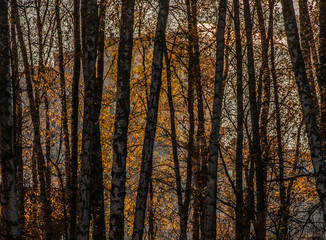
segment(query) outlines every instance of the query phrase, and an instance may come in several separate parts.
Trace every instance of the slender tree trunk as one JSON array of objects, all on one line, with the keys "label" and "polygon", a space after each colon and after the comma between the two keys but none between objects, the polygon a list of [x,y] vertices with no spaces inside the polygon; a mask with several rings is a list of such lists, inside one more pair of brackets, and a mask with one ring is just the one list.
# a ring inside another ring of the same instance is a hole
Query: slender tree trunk
[{"label": "slender tree trunk", "polygon": [[103,75],[104,69],[104,60],[105,20],[105,14],[106,10],[107,0],[101,0],[100,5],[98,22],[98,53],[97,66],[96,89],[95,112],[95,126],[93,151],[92,170],[92,195],[92,203],[93,226],[94,226],[93,233],[93,239],[106,239],[105,234],[105,227],[104,204],[104,198],[103,175],[101,143],[100,118],[101,103],[102,101],[102,92],[104,79]]},{"label": "slender tree trunk", "polygon": [[69,175],[70,175],[69,171],[71,162],[70,155],[70,145],[69,141],[68,122],[67,104],[66,89],[66,84],[64,64],[64,59],[63,44],[62,39],[63,39],[61,26],[60,5],[61,0],[55,0],[55,16],[57,36],[58,45],[58,56],[59,74],[60,80],[61,96],[61,104],[62,110],[61,112],[62,118],[61,118],[63,130],[63,136],[64,140],[65,152],[66,168],[68,169],[67,176],[68,174],[67,181],[68,183],[69,179]]},{"label": "slender tree trunk", "polygon": [[74,63],[73,72],[72,95],[72,104],[71,127],[71,158],[70,171],[69,196],[69,224],[68,239],[72,240],[76,239],[76,230],[77,208],[76,204],[77,202],[77,185],[78,155],[78,120],[79,98],[79,91],[80,69],[81,65],[80,64],[81,53],[80,38],[80,0],[74,0],[74,10],[73,14],[74,18]]},{"label": "slender tree trunk", "polygon": [[[314,39],[313,36],[311,26],[310,18],[307,4],[307,0],[299,0],[299,9],[300,31],[300,38],[302,53],[306,67],[308,80],[313,98],[316,114],[318,117],[319,115],[319,107],[314,79],[315,78],[311,59],[311,55],[313,47],[311,47],[312,42],[310,38]],[[313,43],[314,45],[314,40]]]},{"label": "slender tree trunk", "polygon": [[188,27],[187,32],[188,30],[188,53],[189,57],[188,64],[188,78],[187,101],[187,108],[189,116],[188,144],[187,149],[188,153],[187,160],[189,167],[191,167],[191,179],[194,174],[194,189],[195,187],[194,196],[193,210],[192,229],[192,238],[195,240],[199,240],[200,228],[199,220],[200,214],[199,187],[200,167],[199,158],[195,144],[194,133],[195,135],[195,125],[194,102],[194,83],[195,79],[194,66],[195,63],[194,56],[194,18],[192,10],[192,0],[187,0],[186,3],[187,13]]},{"label": "slender tree trunk", "polygon": [[18,202],[18,206],[19,222],[21,230],[21,236],[24,237],[25,235],[25,219],[24,212],[25,214],[24,199],[25,195],[24,178],[24,169],[22,150],[22,126],[23,122],[22,113],[21,87],[20,86],[18,66],[18,50],[17,46],[15,25],[12,11],[11,7],[11,17],[10,15],[11,24],[11,75],[13,91],[13,123],[14,149],[14,153],[16,169],[16,181]]},{"label": "slender tree trunk", "polygon": [[270,57],[271,61],[271,71],[273,83],[274,96],[275,110],[276,124],[277,146],[277,154],[279,162],[279,177],[278,175],[279,180],[280,202],[280,207],[279,211],[280,217],[280,232],[279,239],[284,240],[288,240],[288,227],[286,221],[285,222],[287,211],[286,213],[287,205],[286,196],[286,192],[284,180],[284,164],[283,149],[282,138],[281,119],[281,115],[279,99],[279,90],[277,80],[275,61],[274,38],[273,27],[274,15],[273,17],[274,4],[275,0],[270,0],[269,4],[270,16],[269,21],[269,25],[271,29],[270,31],[271,49]]},{"label": "slender tree trunk", "polygon": [[239,240],[244,238],[243,229],[243,211],[244,213],[243,204],[243,181],[242,177],[243,173],[243,156],[242,152],[243,146],[243,120],[244,116],[243,105],[243,97],[242,74],[242,58],[241,35],[240,29],[239,8],[239,0],[234,0],[234,23],[236,39],[236,45],[237,79],[237,131],[236,160],[236,239]]},{"label": "slender tree trunk", "polygon": [[[271,94],[270,93],[270,75],[268,63],[268,52],[269,42],[267,36],[261,0],[256,0],[256,9],[258,17],[260,36],[261,40],[262,54],[261,56],[262,60],[262,85],[264,92],[263,99],[261,103],[262,110],[261,111],[261,120],[260,135],[261,143],[262,157],[261,161],[257,162],[256,170],[256,174],[259,175],[262,173],[257,173],[258,169],[263,171],[261,176],[263,181],[257,184],[257,210],[256,239],[266,239],[266,228],[267,206],[266,191],[267,169],[269,151],[268,142],[268,131],[267,133],[270,98]],[[257,175],[257,181],[259,181],[259,177]]]},{"label": "slender tree trunk", "polygon": [[172,151],[174,163],[174,168],[176,180],[176,188],[178,204],[178,211],[180,219],[180,240],[187,240],[187,233],[188,213],[188,209],[189,208],[185,209],[186,206],[183,203],[182,187],[181,182],[180,166],[178,154],[177,136],[176,132],[175,119],[175,111],[173,101],[172,89],[171,72],[170,60],[167,53],[167,49],[165,47],[164,54],[167,71],[167,91],[170,114],[171,134],[172,147]]},{"label": "slender tree trunk", "polygon": [[92,151],[95,140],[94,135],[96,126],[95,121],[95,106],[94,106],[96,99],[96,70],[95,63],[96,65],[97,39],[97,17],[98,13],[96,0],[83,0],[81,5],[82,21],[82,33],[83,55],[84,94],[84,109],[82,141],[81,164],[81,171],[79,187],[79,221],[77,239],[82,240],[89,240],[90,218],[90,209],[91,179]]},{"label": "slender tree trunk", "polygon": [[163,63],[163,56],[165,44],[165,33],[169,9],[169,0],[160,0],[159,7],[159,11],[156,30],[154,45],[152,67],[152,78],[148,106],[147,118],[145,130],[145,135],[142,156],[142,162],[139,182],[137,194],[135,215],[132,239],[135,240],[141,240],[143,235],[144,228],[144,224],[147,200],[149,181],[151,177],[152,169],[153,152],[155,137],[160,94]]},{"label": "slender tree trunk", "polygon": [[124,202],[125,196],[126,168],[127,146],[127,137],[129,120],[130,106],[130,78],[131,62],[133,43],[134,4],[134,0],[122,0],[121,18],[120,27],[120,37],[118,57],[118,68],[117,85],[116,102],[115,125],[113,139],[113,154],[112,177],[110,199],[110,225],[109,240],[124,240]]},{"label": "slender tree trunk", "polygon": [[0,154],[1,162],[2,184],[2,192],[3,190],[2,200],[3,216],[5,224],[6,232],[5,238],[9,240],[14,239],[21,239],[18,211],[15,170],[13,142],[13,115],[12,96],[10,76],[9,35],[8,11],[7,0],[1,0],[0,3],[0,97],[0,147],[1,145]]},{"label": "slender tree trunk", "polygon": [[248,75],[250,111],[251,113],[251,123],[253,136],[252,151],[254,159],[256,171],[256,178],[257,200],[257,218],[255,226],[256,234],[256,239],[265,239],[266,218],[265,199],[264,172],[264,168],[262,159],[261,154],[260,137],[259,132],[259,121],[257,104],[256,99],[256,84],[255,77],[254,60],[253,49],[252,30],[252,26],[250,9],[249,0],[244,0],[244,4],[245,24],[246,28],[247,48],[247,53]]},{"label": "slender tree trunk", "polygon": [[217,163],[218,159],[219,137],[219,133],[221,122],[222,105],[223,93],[223,79],[224,57],[224,40],[226,20],[226,16],[227,0],[221,0],[219,4],[219,10],[217,32],[217,37],[216,35],[217,42],[216,59],[215,80],[214,93],[212,123],[210,139],[209,146],[209,157],[207,171],[207,184],[205,200],[204,231],[204,240],[212,240],[216,238],[216,212],[217,190]]},{"label": "slender tree trunk", "polygon": [[326,221],[326,172],[322,149],[322,144],[317,125],[315,112],[314,111],[313,101],[305,69],[305,66],[300,46],[298,30],[292,0],[281,0],[282,4],[283,14],[288,45],[290,55],[297,85],[302,108],[303,117],[305,122],[308,139],[310,150],[311,159],[314,169],[314,175],[316,179],[316,186],[323,212],[324,217],[324,221]]}]

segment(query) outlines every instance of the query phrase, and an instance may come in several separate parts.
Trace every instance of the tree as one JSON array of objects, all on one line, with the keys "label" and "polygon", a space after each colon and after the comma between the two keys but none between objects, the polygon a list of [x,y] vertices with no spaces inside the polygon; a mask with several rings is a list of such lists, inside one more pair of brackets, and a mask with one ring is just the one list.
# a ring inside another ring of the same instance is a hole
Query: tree
[{"label": "tree", "polygon": [[302,55],[299,41],[299,37],[292,0],[282,0],[282,5],[285,29],[287,37],[288,47],[291,58],[293,70],[298,88],[302,111],[306,127],[309,143],[311,160],[314,168],[314,172],[316,180],[316,186],[323,212],[324,217],[324,221],[326,221],[326,170],[323,156],[321,139],[320,137],[316,120],[316,116],[313,105],[313,101],[305,68],[304,60]]},{"label": "tree", "polygon": [[226,14],[227,0],[220,1],[219,10],[217,32],[216,37],[217,41],[216,60],[215,73],[214,98],[213,105],[213,113],[211,123],[212,124],[211,131],[209,146],[209,157],[207,171],[207,186],[205,198],[204,233],[204,239],[211,240],[216,238],[216,211],[217,179],[217,164],[219,148],[219,133],[221,122],[221,114],[223,94],[223,79],[224,57],[224,37],[226,21]]},{"label": "tree", "polygon": [[91,174],[91,168],[93,157],[93,151],[92,150],[95,138],[95,109],[94,105],[96,97],[96,67],[95,69],[97,50],[97,17],[98,13],[96,0],[83,0],[81,5],[82,9],[82,25],[83,61],[84,89],[84,107],[83,128],[81,162],[81,171],[79,189],[79,221],[77,239],[83,239],[87,240],[89,238],[90,222],[90,214]]},{"label": "tree", "polygon": [[6,230],[6,239],[21,239],[18,212],[15,169],[13,150],[13,115],[12,96],[10,76],[9,37],[9,28],[7,6],[7,1],[3,0],[0,3],[0,92],[1,109],[0,120],[0,141],[1,147],[0,152],[1,160],[2,184],[3,198],[2,200],[3,214]]},{"label": "tree", "polygon": [[117,91],[115,120],[113,140],[113,158],[112,171],[111,173],[112,177],[110,199],[110,228],[109,239],[124,239],[124,201],[125,193],[126,171],[127,145],[127,137],[129,120],[130,106],[130,78],[131,62],[133,43],[134,4],[134,0],[124,0],[122,4],[120,30],[120,36],[118,60]]},{"label": "tree", "polygon": [[148,106],[148,110],[146,118],[145,136],[144,141],[142,155],[142,162],[139,182],[137,194],[135,218],[134,219],[133,240],[142,239],[144,228],[145,215],[147,202],[148,188],[152,170],[153,152],[157,122],[158,108],[160,95],[163,64],[163,56],[165,44],[165,34],[169,9],[169,0],[160,0],[159,5],[159,12],[157,22],[154,44],[152,67],[152,77],[149,97]]}]

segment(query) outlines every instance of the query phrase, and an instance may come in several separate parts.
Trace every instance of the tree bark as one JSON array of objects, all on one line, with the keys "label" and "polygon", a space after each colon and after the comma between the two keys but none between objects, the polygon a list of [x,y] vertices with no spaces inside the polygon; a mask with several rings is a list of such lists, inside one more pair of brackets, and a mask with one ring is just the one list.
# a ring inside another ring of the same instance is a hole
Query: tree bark
[{"label": "tree bark", "polygon": [[261,150],[259,130],[259,120],[257,104],[256,99],[256,87],[253,50],[252,29],[251,15],[249,1],[245,0],[244,3],[245,25],[246,27],[247,49],[248,75],[250,111],[251,115],[251,123],[253,136],[252,151],[254,159],[256,170],[256,178],[257,200],[257,218],[255,226],[256,235],[256,239],[264,239],[265,235],[266,221],[265,223],[266,215],[265,202],[264,169],[263,163],[261,155]]},{"label": "tree bark", "polygon": [[103,74],[104,72],[104,56],[105,26],[105,14],[106,10],[107,0],[101,0],[100,5],[98,23],[98,53],[97,66],[96,89],[96,97],[94,105],[95,107],[95,126],[93,151],[92,170],[92,195],[92,204],[93,228],[93,238],[101,240],[102,239],[106,240],[105,233],[105,227],[104,204],[104,195],[103,176],[102,155],[101,142],[100,119],[100,114],[102,98],[102,94],[104,78]]},{"label": "tree bark", "polygon": [[0,154],[1,162],[2,184],[2,200],[3,216],[5,224],[6,232],[5,238],[9,240],[17,239],[21,239],[18,211],[15,170],[13,142],[13,111],[12,100],[13,102],[11,87],[10,74],[9,37],[8,8],[6,0],[1,0],[0,3],[0,97]]},{"label": "tree bark", "polygon": [[77,239],[82,240],[89,240],[90,218],[90,211],[91,177],[92,153],[93,145],[95,140],[94,136],[96,127],[95,120],[95,106],[94,106],[96,98],[96,70],[95,63],[96,65],[97,39],[97,17],[98,13],[97,8],[97,0],[84,0],[81,2],[82,24],[83,64],[84,86],[84,111],[83,124],[82,141],[81,164],[81,170],[79,188],[79,221]]},{"label": "tree bark", "polygon": [[72,240],[76,239],[76,230],[77,208],[76,204],[77,202],[77,185],[78,155],[78,120],[79,98],[79,91],[80,69],[81,68],[80,61],[81,56],[80,35],[80,0],[74,0],[74,8],[73,12],[74,20],[74,59],[72,91],[72,104],[71,127],[71,158],[70,169],[69,196],[69,224],[68,239]]},{"label": "tree bark", "polygon": [[318,120],[319,112],[319,106],[317,97],[316,88],[314,81],[315,75],[314,77],[313,65],[311,59],[311,55],[314,49],[313,45],[315,44],[312,30],[307,2],[307,0],[299,0],[299,10],[300,32],[300,38],[302,53],[306,67],[308,80],[313,98],[316,114]]},{"label": "tree bark", "polygon": [[243,173],[243,137],[243,120],[244,116],[243,105],[243,97],[242,74],[243,74],[242,67],[242,58],[241,35],[240,27],[239,8],[239,0],[234,0],[233,4],[234,6],[234,24],[236,40],[236,52],[237,74],[237,108],[237,132],[236,155],[236,209],[236,239],[239,240],[244,238],[243,229],[243,211],[244,213],[243,204],[243,181],[242,177]]},{"label": "tree bark", "polygon": [[223,91],[223,79],[224,57],[224,47],[226,16],[227,0],[221,0],[219,6],[219,10],[217,32],[217,37],[216,35],[217,43],[216,57],[215,76],[214,96],[213,105],[213,113],[211,123],[212,123],[210,139],[209,146],[209,157],[207,171],[207,184],[205,200],[204,231],[204,240],[212,240],[216,238],[216,212],[217,190],[217,163],[218,159],[219,139],[219,133],[221,122],[222,107]]},{"label": "tree bark", "polygon": [[146,119],[145,135],[142,154],[142,160],[140,176],[137,194],[133,233],[131,238],[134,240],[141,240],[143,235],[146,207],[147,203],[148,187],[151,176],[152,170],[153,151],[155,138],[160,93],[163,64],[163,56],[165,44],[165,33],[169,9],[169,0],[160,0],[159,5],[159,11],[155,36],[154,45],[152,65],[152,76],[148,106],[148,110]]},{"label": "tree bark", "polygon": [[326,172],[322,149],[322,144],[317,125],[311,92],[305,69],[305,66],[300,46],[298,30],[292,0],[282,0],[282,8],[289,51],[297,85],[302,109],[303,117],[305,122],[309,145],[312,164],[314,168],[314,174],[316,181],[316,186],[322,208],[324,219],[326,222]]},{"label": "tree bark", "polygon": [[21,90],[19,77],[18,64],[18,51],[16,37],[16,33],[13,12],[11,7],[11,17],[10,15],[11,26],[11,75],[13,91],[13,123],[14,151],[16,170],[16,180],[18,203],[18,208],[19,220],[21,231],[21,236],[24,237],[25,235],[25,219],[24,215],[25,211],[24,200],[25,195],[24,178],[24,170],[22,149],[22,123],[23,125],[22,109]]},{"label": "tree bark", "polygon": [[113,153],[112,176],[110,199],[110,225],[109,240],[124,240],[124,200],[125,196],[126,168],[127,146],[127,137],[129,120],[130,106],[130,78],[131,62],[133,43],[134,4],[134,0],[122,0],[122,4],[120,28],[120,37],[118,57],[118,68],[117,85],[116,102],[115,123],[113,139]]}]

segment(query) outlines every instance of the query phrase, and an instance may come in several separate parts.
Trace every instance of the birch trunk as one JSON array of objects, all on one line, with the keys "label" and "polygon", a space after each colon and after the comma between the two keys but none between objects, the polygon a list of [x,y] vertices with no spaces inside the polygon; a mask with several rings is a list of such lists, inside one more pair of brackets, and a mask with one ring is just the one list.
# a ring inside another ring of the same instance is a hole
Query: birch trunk
[{"label": "birch trunk", "polygon": [[243,120],[244,116],[243,105],[243,97],[242,74],[243,74],[242,67],[242,53],[240,25],[239,10],[239,0],[234,0],[233,4],[234,6],[234,24],[236,39],[236,51],[237,73],[237,107],[237,132],[236,155],[236,209],[236,239],[241,240],[244,238],[243,229],[243,214],[244,210],[243,203],[243,181],[242,177],[243,173],[243,137]]},{"label": "birch trunk", "polygon": [[134,4],[134,0],[122,0],[121,18],[120,27],[120,37],[118,57],[118,67],[117,86],[116,101],[115,124],[113,139],[113,153],[112,176],[110,199],[110,225],[109,240],[124,240],[124,202],[125,196],[126,168],[127,146],[127,137],[129,120],[130,106],[130,78],[131,62],[133,43]]},{"label": "birch trunk", "polygon": [[16,176],[18,204],[19,221],[21,230],[22,238],[25,234],[25,219],[24,212],[25,214],[24,199],[25,195],[24,180],[23,152],[22,139],[22,127],[23,122],[22,111],[21,89],[20,84],[18,66],[18,51],[16,37],[16,33],[13,13],[11,7],[11,14],[10,18],[11,24],[11,69],[11,75],[13,91],[13,108],[14,142],[14,152],[16,167]]},{"label": "birch trunk", "polygon": [[324,217],[324,221],[326,221],[326,172],[324,160],[323,158],[321,138],[318,130],[311,92],[305,69],[305,66],[300,46],[298,30],[292,0],[282,0],[282,7],[288,46],[299,94],[303,116],[305,122],[310,150],[311,159],[314,169],[314,175],[316,179],[316,186],[323,212]]},{"label": "birch trunk", "polygon": [[105,227],[104,204],[104,199],[103,176],[102,155],[101,142],[100,119],[100,114],[102,99],[102,93],[104,77],[103,75],[104,69],[104,60],[105,20],[105,14],[106,10],[107,0],[101,0],[100,5],[98,23],[98,53],[97,66],[96,87],[95,110],[95,126],[93,151],[92,170],[92,194],[92,202],[91,204],[93,220],[93,238],[99,240],[106,239],[105,234]]},{"label": "birch trunk", "polygon": [[153,151],[155,138],[160,93],[163,64],[163,56],[165,44],[165,33],[169,9],[169,0],[160,0],[159,5],[159,11],[155,36],[154,45],[152,65],[152,77],[149,96],[147,117],[145,131],[145,136],[143,145],[141,170],[137,194],[136,207],[133,232],[132,237],[133,240],[141,240],[143,236],[148,191],[148,187],[151,176],[152,170]]},{"label": "birch trunk", "polygon": [[81,53],[80,38],[80,0],[74,0],[74,8],[73,12],[74,20],[74,63],[73,72],[72,95],[72,104],[71,127],[71,159],[70,170],[69,195],[69,224],[68,239],[72,240],[76,239],[76,235],[77,203],[77,184],[78,154],[78,119],[79,97],[80,64]]},{"label": "birch trunk", "polygon": [[82,141],[81,164],[81,170],[79,188],[79,219],[77,239],[82,240],[89,240],[90,216],[91,173],[92,155],[92,148],[94,143],[95,121],[95,109],[94,105],[96,96],[96,67],[95,69],[97,45],[96,39],[97,33],[97,0],[84,0],[81,2],[82,24],[83,63],[84,87],[84,111],[83,124]]},{"label": "birch trunk", "polygon": [[219,4],[219,11],[217,31],[217,41],[216,60],[215,79],[214,94],[212,122],[211,132],[209,146],[209,157],[207,171],[207,184],[205,200],[204,230],[204,240],[212,240],[216,238],[216,212],[217,190],[217,163],[218,159],[219,137],[219,133],[221,122],[222,101],[223,97],[223,78],[224,56],[224,47],[226,16],[227,0],[221,0]]},{"label": "birch trunk", "polygon": [[9,240],[14,239],[21,239],[18,212],[15,169],[13,150],[13,116],[12,95],[10,78],[9,34],[8,11],[7,0],[1,0],[0,3],[0,97],[0,150],[2,181],[2,198],[3,216],[5,224],[6,232],[5,238]]}]

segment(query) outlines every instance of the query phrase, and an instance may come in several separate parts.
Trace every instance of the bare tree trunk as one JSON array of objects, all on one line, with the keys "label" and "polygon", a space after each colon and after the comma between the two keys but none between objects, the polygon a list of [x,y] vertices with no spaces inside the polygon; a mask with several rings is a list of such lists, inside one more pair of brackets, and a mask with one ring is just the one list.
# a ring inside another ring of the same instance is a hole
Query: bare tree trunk
[{"label": "bare tree trunk", "polygon": [[82,240],[89,240],[90,218],[90,210],[91,179],[92,151],[95,139],[94,137],[96,125],[95,122],[95,106],[94,106],[96,99],[96,66],[97,38],[97,17],[98,13],[96,0],[83,0],[81,5],[82,21],[82,33],[83,55],[84,94],[84,111],[82,141],[81,164],[81,171],[79,189],[79,221],[77,239]]},{"label": "bare tree trunk", "polygon": [[76,204],[77,202],[77,185],[78,155],[78,120],[79,98],[79,91],[80,69],[81,65],[80,64],[81,53],[80,38],[80,0],[74,0],[74,8],[73,12],[74,20],[74,63],[73,72],[72,95],[72,104],[71,127],[71,158],[70,169],[69,196],[69,222],[68,239],[72,240],[76,239],[76,230],[77,208]]},{"label": "bare tree trunk", "polygon": [[13,111],[12,100],[13,102],[11,87],[10,74],[9,37],[8,8],[6,0],[1,0],[0,3],[0,97],[0,154],[1,162],[2,184],[2,198],[3,215],[6,231],[5,237],[9,240],[14,239],[21,239],[18,211],[15,170],[13,142]]},{"label": "bare tree trunk", "polygon": [[205,200],[204,231],[204,240],[212,240],[216,238],[216,212],[217,190],[217,163],[218,159],[219,139],[219,133],[221,122],[222,103],[223,95],[223,79],[224,57],[224,40],[226,20],[226,16],[227,0],[221,0],[219,4],[219,10],[217,32],[217,37],[216,35],[217,42],[216,59],[215,80],[214,93],[212,123],[210,139],[209,146],[209,157],[207,171],[207,184]]},{"label": "bare tree trunk", "polygon": [[21,230],[21,236],[24,237],[25,235],[25,219],[24,215],[25,211],[24,202],[25,193],[24,180],[24,169],[22,150],[22,126],[23,122],[22,113],[21,87],[20,86],[18,66],[18,50],[17,46],[15,25],[12,11],[11,7],[11,17],[10,15],[11,24],[11,75],[13,91],[13,122],[14,149],[14,153],[16,169],[16,180],[18,203],[18,208],[19,222]]},{"label": "bare tree trunk", "polygon": [[104,78],[103,74],[104,70],[104,60],[105,20],[105,14],[106,10],[107,0],[101,0],[100,5],[98,23],[98,52],[97,67],[96,88],[95,111],[95,126],[93,151],[92,170],[91,180],[92,182],[92,201],[91,205],[93,218],[93,238],[101,240],[102,239],[106,240],[105,231],[104,201],[103,173],[102,158],[101,142],[100,119],[100,114],[102,98],[102,94]]},{"label": "bare tree trunk", "polygon": [[237,73],[237,130],[236,161],[235,159],[236,165],[236,239],[239,240],[244,238],[243,229],[243,216],[244,212],[243,193],[243,181],[242,177],[243,173],[243,137],[243,120],[244,116],[243,105],[243,97],[242,74],[243,74],[242,67],[242,58],[241,35],[240,29],[239,8],[239,0],[234,0],[234,24],[236,39],[236,51]]},{"label": "bare tree trunk", "polygon": [[248,0],[244,0],[244,4],[245,24],[246,28],[247,48],[248,75],[249,79],[248,81],[249,87],[249,97],[251,117],[251,123],[253,136],[252,151],[254,159],[256,172],[257,203],[257,218],[255,226],[256,234],[257,239],[265,239],[266,218],[265,199],[264,172],[264,168],[261,155],[261,151],[259,129],[259,120],[257,104],[256,99],[256,85],[255,76],[253,48],[252,31],[252,27],[250,7]]},{"label": "bare tree trunk", "polygon": [[151,83],[146,124],[142,156],[142,162],[139,182],[137,194],[133,233],[131,238],[134,240],[141,240],[143,235],[148,191],[148,187],[151,176],[152,170],[153,151],[155,138],[159,101],[163,63],[163,56],[165,44],[165,33],[169,9],[169,0],[160,0],[159,7],[159,11],[156,30],[154,45],[152,65],[152,79]]},{"label": "bare tree trunk", "polygon": [[69,171],[71,162],[70,155],[70,146],[69,141],[68,122],[67,104],[66,91],[66,82],[65,78],[64,59],[63,45],[62,38],[63,38],[62,33],[61,25],[60,6],[60,0],[55,0],[55,16],[56,26],[58,46],[58,59],[60,83],[61,93],[61,102],[62,110],[61,112],[62,116],[61,120],[62,122],[65,151],[66,168],[68,169],[67,175],[68,175],[67,179],[67,183],[69,180],[69,175],[70,175]]},{"label": "bare tree trunk", "polygon": [[319,112],[319,107],[314,79],[315,78],[311,58],[313,47],[311,47],[312,42],[314,44],[313,38],[313,34],[312,32],[310,19],[309,12],[307,4],[307,0],[299,0],[299,9],[300,31],[300,36],[302,53],[306,67],[307,75],[309,82],[310,87],[313,98],[316,114],[318,120]]},{"label": "bare tree trunk", "polygon": [[[270,75],[268,63],[268,52],[269,42],[267,36],[261,0],[256,0],[256,9],[258,17],[260,35],[261,41],[262,53],[261,57],[262,61],[262,66],[261,70],[262,74],[262,84],[264,92],[263,99],[261,103],[262,110],[261,111],[261,122],[260,135],[262,155],[262,159],[258,161],[256,166],[257,182],[257,214],[256,235],[257,239],[266,239],[266,228],[267,206],[266,191],[267,169],[269,151],[268,146],[268,131],[267,133],[270,98],[271,94],[270,93]],[[261,184],[257,181],[262,180]],[[258,172],[262,170],[262,173]]]},{"label": "bare tree trunk", "polygon": [[311,159],[314,169],[314,175],[316,179],[316,186],[323,212],[324,217],[324,221],[326,221],[326,172],[322,149],[322,144],[317,125],[315,112],[314,111],[313,101],[305,69],[305,66],[300,46],[298,30],[292,0],[282,0],[282,4],[283,14],[288,45],[290,55],[297,85],[302,108],[303,117],[305,122],[310,150]]},{"label": "bare tree trunk", "polygon": [[127,146],[127,137],[129,120],[130,106],[130,78],[131,62],[133,43],[134,4],[134,0],[122,0],[121,18],[120,27],[120,37],[118,57],[118,68],[117,85],[116,102],[115,125],[113,140],[113,153],[112,176],[110,199],[110,225],[109,240],[124,240],[124,202],[125,196],[126,168]]},{"label": "bare tree trunk", "polygon": [[279,219],[280,223],[280,230],[279,239],[284,240],[288,239],[288,227],[286,221],[285,222],[287,212],[286,209],[287,209],[286,192],[284,180],[284,164],[283,149],[282,138],[281,119],[281,115],[279,99],[279,94],[278,96],[279,90],[277,80],[276,68],[275,63],[274,36],[274,32],[273,34],[274,28],[274,18],[273,13],[275,0],[269,0],[269,9],[270,13],[269,22],[269,27],[270,29],[269,34],[271,42],[271,51],[270,55],[271,65],[271,71],[273,83],[274,96],[275,108],[276,126],[277,144],[277,154],[279,162],[279,177],[278,175],[279,180],[280,202],[280,207],[279,211],[280,215]]},{"label": "bare tree trunk", "polygon": [[192,9],[193,1],[191,0],[187,0],[186,3],[187,12],[188,28],[188,53],[189,57],[188,64],[188,79],[187,100],[189,119],[188,144],[187,148],[188,152],[188,160],[191,164],[192,170],[194,177],[194,193],[193,208],[192,231],[192,238],[195,240],[199,240],[200,234],[200,188],[199,184],[200,178],[200,162],[197,148],[194,137],[195,133],[195,125],[194,102],[194,94],[195,72],[194,41],[194,25],[195,23]]},{"label": "bare tree trunk", "polygon": [[176,188],[178,203],[178,212],[180,219],[180,240],[186,240],[187,238],[188,211],[188,206],[186,206],[186,203],[184,204],[183,200],[181,180],[180,167],[178,152],[177,138],[175,122],[175,111],[173,101],[172,89],[171,74],[171,63],[167,53],[167,49],[165,47],[164,54],[167,71],[167,91],[170,114],[171,134],[172,147],[172,151],[174,163],[174,168],[176,180]]}]

